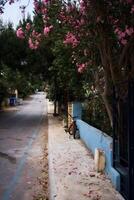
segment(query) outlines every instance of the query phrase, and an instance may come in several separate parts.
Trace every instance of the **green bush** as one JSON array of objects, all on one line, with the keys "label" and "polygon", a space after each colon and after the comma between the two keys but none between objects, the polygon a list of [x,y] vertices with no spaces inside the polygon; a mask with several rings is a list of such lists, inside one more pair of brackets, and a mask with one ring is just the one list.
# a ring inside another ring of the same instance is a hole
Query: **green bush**
[{"label": "green bush", "polygon": [[109,120],[105,107],[102,100],[101,101],[101,97],[98,95],[95,96],[89,100],[85,101],[83,104],[83,114],[82,119],[86,122],[95,127],[101,130],[109,135],[112,135],[112,131]]}]

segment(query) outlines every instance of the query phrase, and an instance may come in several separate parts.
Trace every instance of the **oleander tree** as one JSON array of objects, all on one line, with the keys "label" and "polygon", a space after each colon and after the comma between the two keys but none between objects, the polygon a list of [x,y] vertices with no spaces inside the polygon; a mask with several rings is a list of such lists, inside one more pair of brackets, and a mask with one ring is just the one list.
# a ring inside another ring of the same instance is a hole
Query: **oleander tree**
[{"label": "oleander tree", "polygon": [[[60,94],[60,98],[65,97],[66,96],[68,100],[73,99],[80,99],[83,93],[82,88],[82,80],[81,76],[77,71],[76,66],[72,64],[71,53],[71,49],[64,45],[63,40],[64,40],[64,36],[66,32],[66,27],[65,27],[60,23],[59,16],[58,12],[59,13],[62,5],[60,1],[57,1],[58,3],[52,6],[47,2],[45,5],[49,11],[48,15],[45,16],[46,18],[46,22],[44,16],[40,11],[41,9],[45,10],[46,13],[46,9],[44,8],[44,4],[35,4],[35,15],[33,20],[33,24],[26,23],[25,30],[22,26],[17,30],[17,34],[21,39],[26,38],[27,38],[28,42],[30,48],[34,50],[38,50],[42,44],[42,41],[44,41],[44,46],[49,49],[51,49],[54,57],[54,60],[52,64],[49,68],[49,75],[50,79],[49,83],[54,87],[55,83],[56,85],[56,93]],[[77,86],[79,83],[79,91],[77,90]],[[57,83],[57,85],[55,82],[55,78]],[[79,92],[82,91],[81,93]]]},{"label": "oleander tree", "polygon": [[[4,98],[9,96],[9,93],[15,89],[18,89],[18,92],[20,97],[24,97],[28,95],[36,89],[43,85],[44,79],[45,81],[48,77],[48,66],[51,65],[52,59],[53,61],[52,53],[47,51],[49,50],[44,46],[43,42],[42,40],[42,44],[38,50],[39,51],[34,51],[28,47],[27,41],[25,40],[20,40],[20,39],[16,37],[16,32],[13,28],[12,24],[11,23],[5,24],[1,21],[0,22],[0,45],[1,49],[0,54],[0,105]],[[27,19],[29,24],[31,19]],[[21,24],[23,27],[23,22]]]},{"label": "oleander tree", "polygon": [[[95,90],[99,92],[104,102],[111,124],[112,126],[112,88],[119,82],[133,78],[134,60],[133,50],[134,48],[134,4],[133,0],[79,0],[75,1],[67,0],[34,0],[34,9],[35,17],[32,24],[27,23],[25,27],[19,27],[17,31],[17,36],[22,39],[27,37],[30,48],[35,50],[38,49],[43,40],[50,44],[50,48],[55,49],[56,41],[60,39],[65,46],[65,49],[71,53],[69,60],[72,65],[72,70],[77,69],[79,73],[90,77]],[[64,73],[64,66],[62,70]],[[60,59],[64,58],[64,56]]]},{"label": "oleander tree", "polygon": [[78,4],[70,1],[67,5],[65,4],[64,10],[61,14],[62,23],[69,27],[69,31],[67,33],[65,37],[64,44],[72,46],[72,55],[77,66],[79,72],[83,72],[87,73],[87,68],[92,72],[94,79],[95,87],[99,92],[105,104],[110,121],[112,126],[112,93],[113,85],[116,85],[117,82],[130,78],[130,73],[133,77],[133,64],[134,59],[132,51],[133,47],[134,26],[133,16],[134,18],[134,5],[132,1],[103,1],[105,0],[96,1],[82,1]]}]

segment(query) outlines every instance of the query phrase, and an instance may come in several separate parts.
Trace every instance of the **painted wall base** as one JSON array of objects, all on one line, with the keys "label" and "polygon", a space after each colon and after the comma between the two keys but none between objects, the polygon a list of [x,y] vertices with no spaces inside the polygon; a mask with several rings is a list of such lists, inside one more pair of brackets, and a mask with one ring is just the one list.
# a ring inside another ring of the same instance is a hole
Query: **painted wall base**
[{"label": "painted wall base", "polygon": [[120,191],[120,174],[114,169],[112,165],[113,159],[113,142],[112,138],[107,135],[101,131],[91,126],[83,121],[79,119],[77,121],[77,125],[79,129],[80,133],[80,136],[83,141],[86,145],[92,152],[94,155],[96,147],[97,148],[99,148],[103,150],[105,154],[106,163],[105,170],[106,174],[108,175],[116,189],[119,191]]}]

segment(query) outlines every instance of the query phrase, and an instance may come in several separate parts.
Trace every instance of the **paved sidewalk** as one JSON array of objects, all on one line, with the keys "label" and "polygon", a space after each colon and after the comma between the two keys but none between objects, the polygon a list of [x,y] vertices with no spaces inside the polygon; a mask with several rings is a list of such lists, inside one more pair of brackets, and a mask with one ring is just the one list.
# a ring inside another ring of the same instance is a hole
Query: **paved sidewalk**
[{"label": "paved sidewalk", "polygon": [[94,167],[94,162],[92,154],[84,145],[81,140],[74,140],[73,138],[69,138],[69,135],[63,130],[62,123],[58,119],[53,117],[52,112],[53,114],[53,104],[48,101],[48,116],[49,130],[48,128],[49,136],[49,147],[48,145],[49,151],[49,169],[50,191],[50,200],[108,200],[124,200],[121,196],[113,187],[109,179],[108,180],[105,176],[95,172]]}]

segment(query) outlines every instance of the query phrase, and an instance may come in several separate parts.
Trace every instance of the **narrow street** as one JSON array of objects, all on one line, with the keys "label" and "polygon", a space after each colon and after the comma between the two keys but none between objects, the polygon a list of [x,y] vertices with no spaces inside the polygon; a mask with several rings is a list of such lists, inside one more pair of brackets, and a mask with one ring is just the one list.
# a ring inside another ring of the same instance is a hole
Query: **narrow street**
[{"label": "narrow street", "polygon": [[26,100],[21,106],[17,106],[17,110],[11,110],[4,112],[0,112],[0,200],[32,200],[40,190],[39,178],[40,178],[42,171],[42,161],[44,154],[44,135],[47,135],[47,105],[44,92],[40,92],[34,95],[33,95]]}]

